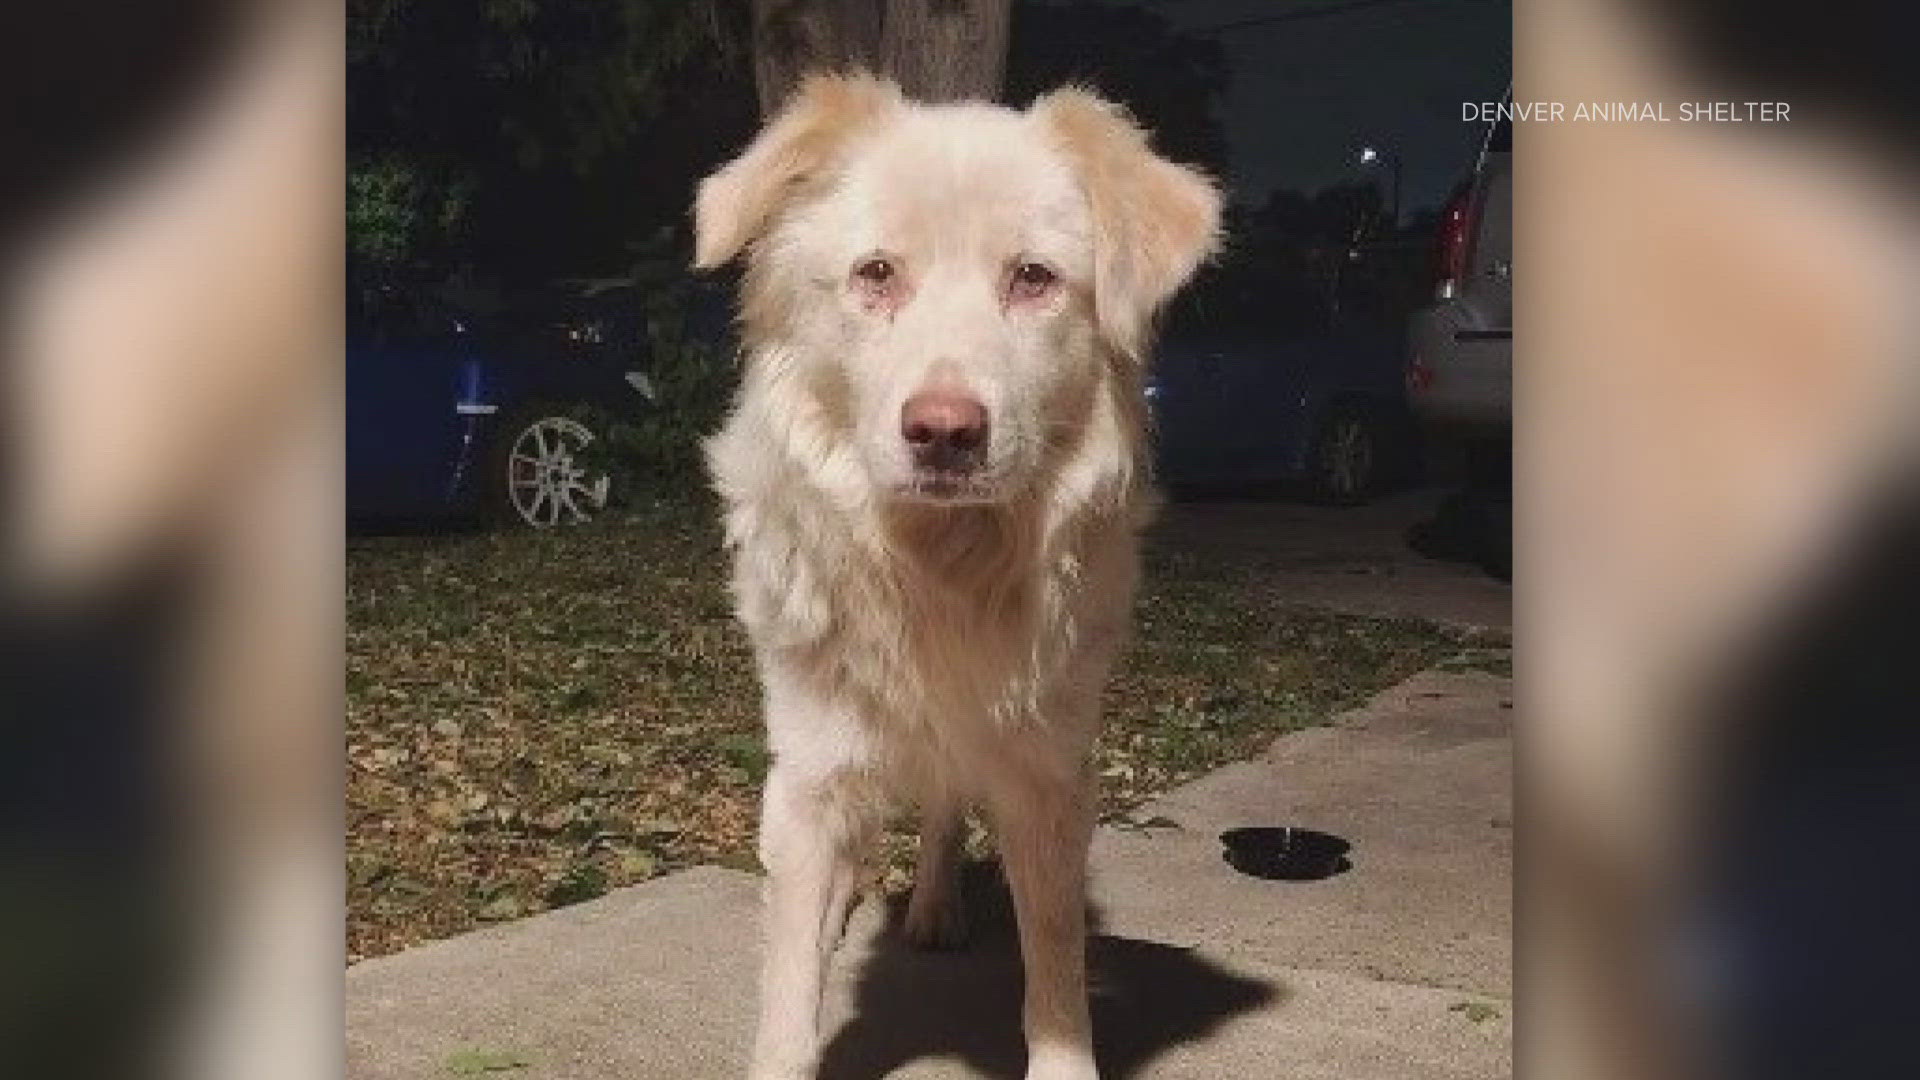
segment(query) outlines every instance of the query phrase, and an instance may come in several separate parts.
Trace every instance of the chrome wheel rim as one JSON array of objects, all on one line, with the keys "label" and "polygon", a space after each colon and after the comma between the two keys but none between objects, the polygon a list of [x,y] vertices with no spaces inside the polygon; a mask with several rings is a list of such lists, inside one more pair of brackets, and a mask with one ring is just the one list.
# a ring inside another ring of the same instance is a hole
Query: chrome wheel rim
[{"label": "chrome wheel rim", "polygon": [[535,529],[586,522],[604,505],[608,486],[607,478],[590,479],[578,459],[594,437],[583,424],[566,417],[544,417],[525,426],[516,436],[509,452],[507,485],[510,502],[518,518]]},{"label": "chrome wheel rim", "polygon": [[1337,419],[1327,438],[1323,460],[1329,490],[1335,495],[1345,498],[1355,497],[1364,491],[1369,480],[1373,461],[1373,445],[1365,423],[1360,418],[1348,416]]}]

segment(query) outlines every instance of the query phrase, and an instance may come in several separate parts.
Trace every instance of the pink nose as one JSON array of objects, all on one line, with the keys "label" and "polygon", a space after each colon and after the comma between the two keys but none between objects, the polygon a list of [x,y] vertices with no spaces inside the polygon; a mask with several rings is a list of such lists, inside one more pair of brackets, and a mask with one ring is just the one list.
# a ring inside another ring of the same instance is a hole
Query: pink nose
[{"label": "pink nose", "polygon": [[984,406],[973,398],[957,391],[933,390],[913,394],[903,405],[901,420],[901,433],[911,449],[917,464],[923,467],[949,471],[962,471],[975,465],[988,436],[988,415]]}]

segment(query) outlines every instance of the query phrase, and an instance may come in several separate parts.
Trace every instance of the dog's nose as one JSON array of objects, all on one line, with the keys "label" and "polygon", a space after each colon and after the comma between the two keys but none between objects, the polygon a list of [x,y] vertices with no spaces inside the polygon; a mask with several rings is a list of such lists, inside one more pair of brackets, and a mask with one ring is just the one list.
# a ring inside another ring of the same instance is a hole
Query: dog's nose
[{"label": "dog's nose", "polygon": [[976,465],[986,443],[988,432],[988,415],[984,406],[974,398],[955,391],[925,391],[911,395],[902,408],[901,431],[919,466],[946,471],[963,471]]}]

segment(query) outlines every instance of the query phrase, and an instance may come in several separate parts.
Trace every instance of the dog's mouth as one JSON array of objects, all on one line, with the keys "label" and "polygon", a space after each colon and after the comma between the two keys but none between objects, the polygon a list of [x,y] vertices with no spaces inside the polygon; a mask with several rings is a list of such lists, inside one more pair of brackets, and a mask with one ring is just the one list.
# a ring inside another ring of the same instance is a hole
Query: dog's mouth
[{"label": "dog's mouth", "polygon": [[905,501],[941,505],[976,505],[997,503],[1003,500],[999,487],[974,476],[944,472],[918,471],[894,488],[896,496]]}]

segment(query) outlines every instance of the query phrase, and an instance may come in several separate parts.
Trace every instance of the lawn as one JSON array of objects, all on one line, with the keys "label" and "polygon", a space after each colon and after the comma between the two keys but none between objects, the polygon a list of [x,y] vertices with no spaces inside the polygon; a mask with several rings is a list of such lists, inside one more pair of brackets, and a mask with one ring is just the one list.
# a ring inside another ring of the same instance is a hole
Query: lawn
[{"label": "lawn", "polygon": [[[347,777],[348,951],[353,960],[580,900],[681,867],[708,862],[752,869],[757,791],[767,766],[748,647],[730,612],[713,508],[705,496],[688,493],[630,509],[616,520],[574,530],[359,537],[348,544]],[[1412,673],[1440,662],[1472,662],[1488,645],[1424,622],[1353,617],[1298,607],[1265,583],[1257,556],[1168,549],[1150,542],[1137,639],[1111,681],[1099,759],[1104,817],[1122,819],[1145,798],[1217,765],[1253,754],[1278,733],[1323,721]],[[912,841],[895,829],[875,865],[879,884],[898,888]]]}]

